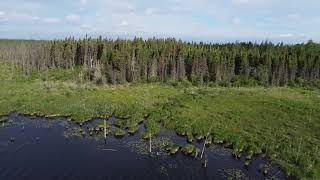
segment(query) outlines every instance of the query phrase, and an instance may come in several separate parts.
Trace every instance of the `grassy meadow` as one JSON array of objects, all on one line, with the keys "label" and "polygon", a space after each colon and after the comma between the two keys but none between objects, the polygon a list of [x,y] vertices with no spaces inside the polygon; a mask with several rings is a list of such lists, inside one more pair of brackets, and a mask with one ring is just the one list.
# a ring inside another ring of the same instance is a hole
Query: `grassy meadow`
[{"label": "grassy meadow", "polygon": [[[114,86],[108,85],[98,86],[82,80],[79,76],[81,69],[67,70],[51,70],[43,72],[36,72],[24,77],[23,72],[8,63],[0,63],[0,114],[7,114],[13,111],[20,113],[39,115],[67,115],[74,120],[82,122],[94,117],[105,117],[114,114],[119,117],[128,117],[127,124],[122,125],[129,127],[136,125],[144,116],[149,115],[148,121],[155,123],[174,130],[179,134],[184,135],[190,139],[206,139],[211,138],[213,142],[222,144],[233,149],[236,156],[246,156],[248,160],[254,155],[266,156],[280,165],[289,176],[305,179],[320,179],[320,90],[306,90],[301,88],[275,87],[266,88],[262,87],[242,88],[213,87],[203,86],[184,86],[180,84],[174,86],[154,83],[150,84],[127,84]],[[149,127],[159,130],[150,123]]]}]

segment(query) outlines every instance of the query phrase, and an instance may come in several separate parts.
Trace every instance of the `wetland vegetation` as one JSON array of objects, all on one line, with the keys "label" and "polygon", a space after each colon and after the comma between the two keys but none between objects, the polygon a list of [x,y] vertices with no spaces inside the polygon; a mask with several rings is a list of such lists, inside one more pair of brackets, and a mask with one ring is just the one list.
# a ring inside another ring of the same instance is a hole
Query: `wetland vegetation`
[{"label": "wetland vegetation", "polygon": [[[117,117],[113,128],[107,122],[107,133],[120,137],[129,133],[133,135],[139,130],[139,125],[144,122],[145,131],[138,135],[143,139],[148,140],[158,135],[163,127],[185,137],[189,144],[182,145],[166,143],[166,151],[174,155],[180,150],[193,156],[200,155],[202,149],[195,147],[192,143],[200,142],[205,147],[213,143],[232,149],[233,158],[246,159],[245,165],[249,165],[253,157],[265,157],[277,163],[284,171],[288,177],[303,179],[320,179],[320,117],[319,64],[318,44],[310,42],[306,45],[284,46],[241,44],[221,46],[216,45],[186,44],[172,40],[162,41],[107,41],[86,39],[78,42],[70,39],[65,41],[12,43],[1,57],[9,60],[0,62],[0,114],[4,115],[0,120],[2,126],[11,122],[4,116],[13,111],[37,117],[41,116],[49,118],[62,117],[82,125],[94,117],[101,118]],[[133,62],[137,56],[147,61],[138,63],[140,71],[145,73],[134,74],[127,65]],[[88,129],[90,135],[104,133],[104,122]],[[82,136],[86,132],[79,128],[70,128],[67,135]],[[172,68],[169,73],[161,73],[161,60],[163,56],[175,62],[163,62],[163,68]],[[28,57],[20,61],[22,55],[12,53],[21,48],[30,53]],[[233,49],[235,54],[218,63],[214,61],[217,57],[226,56]],[[145,47],[145,52],[138,56],[140,52],[132,47]],[[172,53],[166,50],[166,43],[175,48]],[[162,49],[163,53],[150,53],[155,48]],[[275,50],[277,56],[268,56],[272,53],[264,49]],[[37,45],[36,52],[31,51],[31,45]],[[225,174],[236,173],[237,176],[242,174],[225,170]],[[246,52],[240,57],[236,56],[241,51]],[[205,55],[216,57],[210,61]],[[122,62],[129,57],[132,61]],[[192,63],[186,60],[192,56]],[[282,51],[289,56],[281,56]],[[305,62],[302,57],[309,57]],[[125,51],[130,53],[123,57]],[[305,54],[301,53],[306,48]],[[181,67],[183,63],[187,67]],[[36,53],[41,50],[42,54]]]},{"label": "wetland vegetation", "polygon": [[[42,117],[36,117],[21,115],[14,113],[10,113],[7,117],[13,124],[5,127],[1,127],[0,146],[0,178],[5,180],[14,177],[18,179],[22,176],[26,179],[31,179],[41,176],[41,179],[51,179],[55,178],[64,179],[103,179],[109,178],[116,179],[188,179],[222,179],[285,179],[284,174],[276,164],[265,159],[256,157],[252,159],[251,165],[243,166],[243,160],[239,160],[232,157],[232,151],[225,149],[219,145],[210,147],[206,149],[205,158],[207,169],[200,164],[204,162],[197,154],[180,152],[178,147],[176,154],[170,156],[167,152],[168,148],[176,146],[191,147],[198,147],[202,146],[202,142],[194,142],[192,146],[186,142],[185,138],[177,135],[172,130],[162,129],[156,136],[152,137],[152,152],[149,151],[149,142],[140,139],[140,134],[145,132],[144,123],[140,124],[138,131],[134,134],[126,134],[120,139],[111,135],[106,138],[100,133],[90,134],[89,129],[99,126],[105,119],[94,118],[81,124],[77,122],[71,122],[62,117],[53,118],[49,120]],[[110,128],[117,128],[115,125],[115,118],[114,116],[106,120],[110,123]],[[16,164],[21,164],[17,169]],[[39,175],[45,172],[45,176]],[[60,162],[62,157],[64,163]]]}]

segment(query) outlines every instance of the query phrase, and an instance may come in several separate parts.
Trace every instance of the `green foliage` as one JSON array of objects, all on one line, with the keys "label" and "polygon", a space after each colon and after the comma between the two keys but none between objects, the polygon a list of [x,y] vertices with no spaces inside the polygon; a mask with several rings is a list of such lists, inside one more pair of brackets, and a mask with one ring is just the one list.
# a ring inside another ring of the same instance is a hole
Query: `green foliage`
[{"label": "green foliage", "polygon": [[113,133],[114,135],[114,136],[118,137],[122,137],[126,135],[126,133],[123,129],[117,128],[116,128]]},{"label": "green foliage", "polygon": [[195,146],[191,144],[186,144],[182,149],[182,151],[186,154],[192,154],[195,150]]},{"label": "green foliage", "polygon": [[158,123],[154,120],[150,119],[149,118],[146,122],[145,120],[145,126],[147,133],[151,133],[149,134],[154,135],[156,134],[160,131],[160,127]]},{"label": "green foliage", "polygon": [[[151,115],[145,121],[146,132],[142,136],[146,138],[159,132],[160,124],[192,139],[192,138],[204,139],[211,136],[214,143],[223,143],[227,147],[233,148],[234,154],[238,156],[244,156],[248,159],[254,154],[265,155],[280,165],[289,174],[301,179],[320,179],[320,161],[319,157],[320,147],[320,124],[319,120],[320,114],[320,94],[319,89],[308,90],[297,87],[274,87],[270,88],[260,87],[254,87],[246,88],[242,87],[232,88],[202,86],[180,87],[165,86],[160,84],[145,84],[106,86],[99,86],[86,82],[76,84],[73,78],[77,78],[76,72],[81,71],[76,69],[71,72],[49,70],[47,74],[53,73],[61,74],[70,72],[70,80],[63,81],[61,75],[49,75],[46,81],[41,80],[46,71],[31,73],[33,76],[26,76],[20,68],[16,69],[9,63],[0,63],[0,114],[7,114],[13,111],[37,115],[70,115],[73,120],[81,122],[85,121],[92,117],[105,117],[114,114],[118,117],[127,117],[121,120],[121,128],[130,128],[135,129],[135,125],[142,120],[146,113]],[[311,85],[318,85],[318,81]]]},{"label": "green foliage", "polygon": [[[312,83],[320,79],[320,45],[316,43],[299,44],[295,45],[273,44],[269,42],[258,44],[249,42],[245,43],[212,44],[183,42],[172,39],[151,39],[143,40],[139,38],[132,40],[117,40],[87,37],[77,40],[70,38],[64,40],[44,41],[20,41],[0,40],[0,59],[10,60],[23,71],[25,75],[33,76],[35,71],[69,69],[73,70],[79,67],[83,70],[82,74],[83,78],[96,84],[120,84],[142,82],[152,83],[157,82],[167,82],[174,86],[190,86],[189,82],[196,87],[213,81],[223,87],[237,86],[283,86],[292,85],[313,87],[319,85]],[[67,76],[57,73],[54,79],[61,80],[68,80]],[[28,56],[24,55],[28,51]]]},{"label": "green foliage", "polygon": [[[232,78],[231,82],[231,86],[236,87],[251,87],[258,86],[259,82],[259,81],[256,80],[251,78],[247,78],[243,76],[236,76]],[[260,82],[262,86],[263,84],[264,86],[263,82]],[[225,87],[227,87],[226,85]]]}]

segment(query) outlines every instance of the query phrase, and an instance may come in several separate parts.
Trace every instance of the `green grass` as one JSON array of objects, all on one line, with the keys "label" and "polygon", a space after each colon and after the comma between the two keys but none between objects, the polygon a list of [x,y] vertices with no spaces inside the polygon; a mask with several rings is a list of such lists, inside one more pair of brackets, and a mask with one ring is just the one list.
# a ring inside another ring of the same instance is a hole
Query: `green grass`
[{"label": "green grass", "polygon": [[168,104],[167,110],[170,115],[169,118],[163,119],[167,127],[175,129],[183,134],[187,134],[191,132],[195,135],[206,136],[209,131],[215,142],[226,142],[231,143],[236,155],[241,155],[242,151],[248,154],[264,154],[281,165],[285,170],[287,174],[305,178],[316,179],[320,178],[320,169],[319,165],[320,161],[320,100],[319,92],[307,91],[299,89],[279,88],[206,88],[202,87],[189,89],[184,93],[174,98],[174,104]]},{"label": "green grass", "polygon": [[303,179],[320,179],[320,90],[307,90],[296,88],[277,87],[269,88],[258,87],[254,88],[190,87],[175,87],[158,84],[140,84],[112,86],[100,86],[80,81],[78,75],[81,69],[69,70],[50,70],[46,72],[37,72],[25,77],[21,71],[12,67],[10,63],[0,63],[0,114],[7,114],[12,111],[23,113],[41,115],[70,115],[73,120],[82,122],[93,117],[104,117],[109,116],[114,112],[116,116],[125,117],[122,127],[135,127],[143,118],[147,114],[151,114],[145,124],[150,135],[159,131],[159,123],[191,139],[210,137],[216,143],[222,143],[226,146],[233,148],[236,156],[246,156],[249,160],[254,153],[266,156],[279,164],[287,174]]},{"label": "green grass", "polygon": [[[154,104],[164,103],[166,99],[159,96],[162,94],[168,96],[175,96],[178,92],[175,88],[165,87],[157,85],[152,86],[146,85],[101,86],[99,87],[89,83],[85,84],[77,83],[76,79],[65,80],[65,78],[46,81],[42,80],[39,74],[32,75],[24,78],[20,71],[14,69],[12,72],[9,65],[2,63],[0,66],[0,79],[1,83],[0,92],[0,114],[6,114],[12,111],[16,111],[20,113],[30,113],[40,115],[71,115],[71,118],[77,121],[84,121],[92,117],[97,117],[110,115],[114,113],[118,116],[126,116],[130,115],[134,120],[139,121],[143,118],[143,112],[147,112],[154,107]],[[63,77],[58,74],[53,77]],[[55,74],[51,72],[47,74]],[[62,72],[58,73],[67,74]],[[52,71],[56,73],[58,71]],[[71,77],[75,77],[73,74]]]}]

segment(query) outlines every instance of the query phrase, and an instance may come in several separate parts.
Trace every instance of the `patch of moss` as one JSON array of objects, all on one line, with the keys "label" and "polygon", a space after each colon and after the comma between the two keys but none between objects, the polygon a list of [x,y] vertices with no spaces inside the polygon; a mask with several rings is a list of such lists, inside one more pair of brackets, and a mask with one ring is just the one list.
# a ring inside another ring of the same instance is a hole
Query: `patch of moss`
[{"label": "patch of moss", "polygon": [[138,126],[131,126],[129,127],[128,128],[128,133],[131,134],[135,134],[138,130]]},{"label": "patch of moss", "polygon": [[180,149],[180,146],[176,144],[171,144],[167,146],[166,150],[172,155],[176,154]]},{"label": "patch of moss", "polygon": [[186,154],[192,154],[194,152],[195,148],[195,146],[191,144],[187,144],[182,148],[182,152],[184,152]]},{"label": "patch of moss", "polygon": [[123,129],[117,128],[116,128],[113,133],[115,137],[122,137],[126,135],[126,133]]}]

